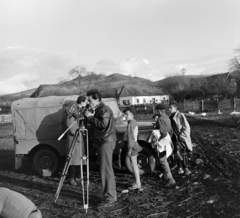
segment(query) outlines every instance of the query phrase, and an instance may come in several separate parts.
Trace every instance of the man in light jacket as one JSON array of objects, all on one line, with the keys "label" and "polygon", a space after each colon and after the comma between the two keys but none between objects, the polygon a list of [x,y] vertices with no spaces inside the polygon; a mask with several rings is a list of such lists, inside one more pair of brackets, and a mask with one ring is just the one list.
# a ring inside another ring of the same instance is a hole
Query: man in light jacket
[{"label": "man in light jacket", "polygon": [[169,109],[171,113],[170,118],[173,131],[172,142],[173,140],[174,148],[174,153],[176,154],[179,170],[178,168],[178,173],[181,174],[185,173],[185,175],[187,175],[191,174],[190,170],[188,168],[187,158],[183,158],[181,154],[180,155],[180,151],[183,151],[185,155],[187,151],[188,152],[192,152],[192,144],[190,134],[191,133],[190,126],[184,114],[180,113],[177,109],[178,109],[178,104],[174,101],[169,103]]}]

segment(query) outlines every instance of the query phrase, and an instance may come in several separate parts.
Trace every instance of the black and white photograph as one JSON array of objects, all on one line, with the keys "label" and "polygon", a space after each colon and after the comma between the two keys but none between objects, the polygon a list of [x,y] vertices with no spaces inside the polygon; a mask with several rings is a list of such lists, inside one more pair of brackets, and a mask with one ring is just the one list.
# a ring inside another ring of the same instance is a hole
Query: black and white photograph
[{"label": "black and white photograph", "polygon": [[0,0],[0,218],[180,218],[240,218],[240,0],[58,0]]}]

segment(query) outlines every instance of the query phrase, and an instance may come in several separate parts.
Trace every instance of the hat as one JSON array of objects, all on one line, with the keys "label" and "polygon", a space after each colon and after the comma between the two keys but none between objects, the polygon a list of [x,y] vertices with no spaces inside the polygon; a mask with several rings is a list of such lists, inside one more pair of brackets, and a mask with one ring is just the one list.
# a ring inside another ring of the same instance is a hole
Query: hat
[{"label": "hat", "polygon": [[136,110],[132,107],[126,107],[123,112],[126,113],[128,111],[130,111],[134,116],[134,118],[136,114]]},{"label": "hat", "polygon": [[85,96],[79,96],[77,100],[77,104],[79,104],[86,101],[87,97]]},{"label": "hat", "polygon": [[162,104],[157,104],[156,106],[156,110],[166,110],[166,105],[161,103]]},{"label": "hat", "polygon": [[175,106],[173,107],[178,108],[178,103],[174,101],[173,101],[169,103],[169,106]]}]

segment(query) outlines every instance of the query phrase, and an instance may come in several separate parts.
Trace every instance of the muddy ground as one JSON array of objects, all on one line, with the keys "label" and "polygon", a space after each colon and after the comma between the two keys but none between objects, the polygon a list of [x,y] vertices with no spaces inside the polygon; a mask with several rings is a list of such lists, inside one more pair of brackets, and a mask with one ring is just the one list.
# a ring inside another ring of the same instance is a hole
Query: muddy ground
[{"label": "muddy ground", "polygon": [[[80,185],[74,188],[70,186],[65,181],[57,203],[53,203],[53,199],[59,182],[59,177],[43,178],[39,177],[34,171],[30,161],[25,159],[22,168],[16,171],[14,168],[14,154],[12,136],[12,124],[2,124],[0,127],[0,185],[22,193],[33,201],[41,210],[44,218],[50,218],[54,217],[65,218],[94,217],[122,217],[126,218],[145,217],[181,217],[185,218],[208,217],[240,217],[240,133],[238,120],[231,117],[225,117],[221,119],[199,119],[188,117],[192,128],[192,136],[193,140],[196,145],[190,161],[190,168],[193,173],[189,176],[180,176],[173,170],[174,177],[177,182],[177,187],[172,189],[163,188],[164,182],[159,179],[160,168],[157,168],[154,173],[146,176],[142,176],[143,192],[133,192],[122,194],[122,190],[126,189],[133,181],[133,175],[129,174],[125,167],[119,171],[116,164],[114,165],[117,187],[118,201],[114,206],[100,210],[97,207],[101,200],[101,182],[97,164],[91,161],[90,168],[90,174],[89,207],[88,214],[83,208],[82,193],[82,189]],[[200,159],[204,162],[196,165],[196,159]]]}]

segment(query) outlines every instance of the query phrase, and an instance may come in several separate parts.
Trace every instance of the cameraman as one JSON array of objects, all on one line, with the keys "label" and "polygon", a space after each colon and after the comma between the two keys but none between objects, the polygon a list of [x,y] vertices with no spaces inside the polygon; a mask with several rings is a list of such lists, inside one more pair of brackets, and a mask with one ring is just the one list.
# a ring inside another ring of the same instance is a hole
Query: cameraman
[{"label": "cameraman", "polygon": [[[75,186],[78,184],[76,183],[81,181],[80,172],[80,166],[81,160],[80,155],[82,154],[83,156],[85,151],[84,147],[84,143],[81,133],[76,141],[75,147],[72,153],[72,159],[70,163],[69,170],[69,178],[68,178],[70,185]],[[74,138],[75,133],[78,128],[78,123],[74,121],[77,120],[72,116],[67,116],[67,118],[66,122],[67,128],[71,126],[71,127],[68,132],[67,137],[67,153],[69,153],[71,146],[72,142]],[[79,108],[86,107],[88,103],[88,100],[86,96],[79,96],[77,100],[77,103]],[[75,123],[73,126],[72,124],[75,122]],[[83,148],[80,150],[81,146]]]},{"label": "cameraman", "polygon": [[116,143],[116,136],[115,121],[112,110],[106,105],[101,101],[101,93],[97,90],[91,90],[87,92],[89,102],[91,107],[95,110],[94,114],[89,111],[85,113],[89,123],[91,124],[91,128],[92,132],[91,133],[94,141],[97,145],[98,157],[99,161],[101,178],[102,182],[102,188],[103,194],[105,198],[105,201],[102,206],[109,206],[117,200],[116,193],[116,186],[114,172],[112,166],[112,157],[113,153]]}]

